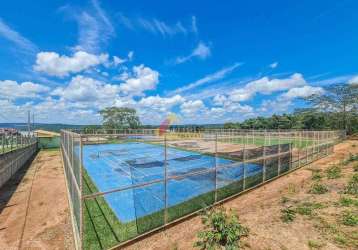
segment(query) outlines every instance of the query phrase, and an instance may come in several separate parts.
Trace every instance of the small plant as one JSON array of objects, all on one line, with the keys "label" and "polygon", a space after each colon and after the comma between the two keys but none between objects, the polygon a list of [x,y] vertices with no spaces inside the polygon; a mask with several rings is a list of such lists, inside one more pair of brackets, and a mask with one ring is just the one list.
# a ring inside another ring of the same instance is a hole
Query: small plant
[{"label": "small plant", "polygon": [[308,243],[309,248],[312,249],[318,249],[322,248],[325,244],[321,242],[312,240],[309,240]]},{"label": "small plant", "polygon": [[358,154],[354,154],[350,153],[348,158],[343,161],[343,165],[345,165],[349,164],[349,163],[354,161],[358,161]]},{"label": "small plant", "polygon": [[334,239],[338,244],[345,245],[347,244],[347,240],[345,236],[342,234],[338,234],[336,235],[335,235]]},{"label": "small plant", "polygon": [[328,180],[329,179],[336,179],[340,177],[341,177],[341,168],[340,168],[336,165],[334,165],[330,167],[326,170]]},{"label": "small plant", "polygon": [[353,195],[358,196],[358,173],[357,173],[353,175],[349,181],[346,187],[345,188],[344,194],[345,192],[345,194],[349,194]]},{"label": "small plant", "polygon": [[297,206],[296,210],[295,210],[298,214],[303,215],[312,216],[315,209],[318,209],[323,208],[323,205],[320,203],[305,202]]},{"label": "small plant", "polygon": [[353,167],[354,172],[358,172],[358,163],[356,163]]},{"label": "small plant", "polygon": [[348,207],[354,204],[355,201],[352,199],[348,197],[341,197],[339,200],[339,204],[344,207]]},{"label": "small plant", "polygon": [[323,194],[327,192],[328,192],[328,188],[324,185],[320,183],[316,182],[317,183],[312,184],[311,189],[310,187],[309,193],[314,194]]},{"label": "small plant", "polygon": [[290,206],[291,207],[286,207],[288,208],[281,209],[281,220],[286,223],[292,222],[295,219],[296,215],[296,211]]},{"label": "small plant", "polygon": [[312,173],[311,179],[315,181],[318,181],[322,179],[322,175],[318,172],[315,171],[313,172]]},{"label": "small plant", "polygon": [[358,214],[354,213],[350,211],[344,211],[342,215],[342,223],[345,225],[350,226],[354,226],[358,225]]},{"label": "small plant", "polygon": [[210,210],[205,213],[202,218],[202,222],[205,226],[205,230],[198,233],[199,240],[194,245],[194,246],[204,250],[205,249],[221,249],[225,246],[225,249],[235,249],[240,248],[240,242],[241,238],[248,235],[248,229],[240,224],[237,216],[231,212],[229,214],[222,208],[215,210]]},{"label": "small plant", "polygon": [[284,195],[281,199],[281,203],[284,204],[285,204],[291,200],[287,197],[285,196]]}]

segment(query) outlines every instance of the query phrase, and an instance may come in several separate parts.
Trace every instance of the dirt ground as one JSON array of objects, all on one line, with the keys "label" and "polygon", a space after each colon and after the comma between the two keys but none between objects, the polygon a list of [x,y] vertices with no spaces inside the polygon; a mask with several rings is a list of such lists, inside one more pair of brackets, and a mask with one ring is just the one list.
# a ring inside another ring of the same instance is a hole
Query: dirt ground
[{"label": "dirt ground", "polygon": [[5,186],[0,189],[0,249],[74,249],[71,223],[69,213],[67,195],[61,159],[59,151],[40,151],[30,166],[22,168],[18,172]]},{"label": "dirt ground", "polygon": [[[353,169],[352,165],[357,163],[342,164],[342,160],[347,158],[350,153],[358,154],[358,141],[347,141],[336,146],[333,154],[245,194],[225,203],[224,208],[233,209],[239,216],[241,223],[249,229],[249,236],[243,239],[243,248],[256,250],[281,249],[295,249],[299,250],[312,249],[358,249],[358,226],[345,226],[340,223],[340,218],[343,208],[337,204],[346,183],[353,174]],[[125,249],[151,250],[170,249],[193,249],[193,243],[197,240],[196,233],[203,228],[200,217],[196,216],[126,247]],[[323,206],[317,213],[315,212],[310,216],[297,215],[293,222],[282,222],[282,209],[293,206],[298,206],[305,202],[319,203]],[[323,177],[320,182],[328,187],[328,192],[320,195],[312,194],[308,192],[314,181],[312,177],[314,171],[320,171]],[[328,179],[325,170],[335,164],[342,169],[342,176],[336,179]]]}]

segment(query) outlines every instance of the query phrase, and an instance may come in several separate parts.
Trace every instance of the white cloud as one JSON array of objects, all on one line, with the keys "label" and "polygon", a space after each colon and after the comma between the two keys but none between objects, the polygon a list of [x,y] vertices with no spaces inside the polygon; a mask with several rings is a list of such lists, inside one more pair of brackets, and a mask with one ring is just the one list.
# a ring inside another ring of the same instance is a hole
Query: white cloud
[{"label": "white cloud", "polygon": [[113,60],[114,66],[119,66],[117,65],[122,64],[127,61],[124,59],[122,59],[116,56],[113,56]]},{"label": "white cloud", "polygon": [[125,80],[125,82],[120,85],[120,90],[127,94],[134,95],[141,95],[143,91],[156,89],[155,88],[159,81],[159,74],[157,71],[153,70],[150,68],[143,65],[138,65],[140,66],[134,66],[133,69],[133,76]]},{"label": "white cloud", "polygon": [[269,67],[273,69],[274,69],[278,66],[278,62],[274,62],[270,64]]},{"label": "white cloud", "polygon": [[134,18],[130,18],[126,16],[122,13],[120,13],[119,18],[122,24],[126,27],[131,30],[141,29],[149,32],[153,34],[159,34],[163,36],[163,37],[172,36],[180,34],[185,35],[190,32],[197,33],[196,21],[194,16],[192,19],[191,25],[184,25],[180,20],[173,24],[170,24],[162,20],[155,18],[150,18],[150,19],[142,17]]},{"label": "white cloud", "polygon": [[113,103],[117,97],[117,94],[120,92],[119,87],[120,86],[108,84],[101,81],[96,80],[92,78],[86,77],[79,75],[80,76],[73,77],[68,85],[65,87],[56,88],[51,94],[54,96],[58,96],[62,98],[61,99],[72,102],[82,102],[90,104],[92,107],[96,105],[97,102],[104,103]]},{"label": "white cloud", "polygon": [[67,5],[59,9],[64,12],[77,22],[78,26],[78,41],[74,48],[77,51],[85,51],[91,53],[97,53],[101,51],[103,47],[107,45],[109,40],[115,36],[115,30],[109,16],[96,0],[92,0],[90,8],[84,9],[86,10],[76,8],[72,6]]},{"label": "white cloud", "polygon": [[196,34],[198,33],[197,23],[196,18],[196,16],[192,16],[192,32]]},{"label": "white cloud", "polygon": [[23,36],[18,32],[11,28],[0,18],[0,36],[1,36],[13,43],[24,52],[29,54],[33,54],[37,52],[38,50],[37,46],[34,44],[29,40]]},{"label": "white cloud", "polygon": [[199,43],[195,49],[194,49],[190,55],[182,57],[177,57],[175,61],[176,64],[180,64],[186,62],[194,57],[195,57],[199,58],[203,60],[207,58],[211,55],[211,50],[209,46],[202,42],[199,42]]},{"label": "white cloud", "polygon": [[358,84],[358,76],[355,76],[349,80],[348,83],[351,84],[356,84],[354,85]]},{"label": "white cloud", "polygon": [[301,87],[298,87],[290,89],[289,91],[281,95],[281,98],[286,99],[284,100],[298,98],[302,98],[310,96],[314,94],[320,94],[324,93],[324,92],[323,88],[319,87],[305,86]]},{"label": "white cloud", "polygon": [[71,73],[77,73],[87,69],[91,67],[96,66],[102,64],[106,64],[108,61],[108,54],[104,54],[96,55],[92,54],[82,51],[78,51],[71,57],[63,55],[60,55],[54,52],[41,52],[37,54],[36,64],[34,66],[34,70],[45,73],[52,76],[58,76],[60,77],[67,76]]},{"label": "white cloud", "polygon": [[202,100],[190,100],[188,101],[183,103],[180,107],[182,113],[186,115],[192,116],[196,114],[195,113],[204,109],[205,109],[205,106]]},{"label": "white cloud", "polygon": [[202,85],[206,83],[209,83],[214,81],[219,80],[225,77],[225,76],[233,71],[241,65],[243,65],[240,63],[235,63],[235,64],[229,67],[224,68],[212,74],[210,74],[192,83],[190,83],[171,92],[170,94],[186,92],[187,91]]},{"label": "white cloud", "polygon": [[140,107],[149,109],[156,110],[163,112],[168,110],[172,108],[174,106],[184,102],[185,100],[182,96],[178,95],[176,95],[172,97],[167,98],[156,95],[157,96],[151,96],[143,98],[137,103]]},{"label": "white cloud", "polygon": [[132,61],[134,56],[134,52],[132,51],[131,50],[128,54],[128,60],[131,61]]},{"label": "white cloud", "polygon": [[296,87],[304,86],[307,84],[305,80],[301,74],[296,73],[285,79],[269,79],[268,77],[264,77],[250,82],[243,87],[235,90],[230,94],[230,99],[233,101],[246,101],[252,98],[256,93],[260,93],[268,95],[274,92],[286,90]]},{"label": "white cloud", "polygon": [[22,98],[34,98],[39,97],[39,94],[47,92],[51,89],[43,85],[37,84],[32,82],[28,82],[18,83],[15,81],[10,80],[6,80],[4,81],[0,81],[0,99],[8,99],[12,100]]}]

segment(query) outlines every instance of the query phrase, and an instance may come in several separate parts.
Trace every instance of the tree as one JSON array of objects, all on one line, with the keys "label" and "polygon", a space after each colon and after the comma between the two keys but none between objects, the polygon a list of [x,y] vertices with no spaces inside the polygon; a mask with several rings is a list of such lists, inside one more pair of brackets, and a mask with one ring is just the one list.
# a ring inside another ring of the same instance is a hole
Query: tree
[{"label": "tree", "polygon": [[103,118],[103,124],[104,128],[109,129],[118,129],[129,128],[133,129],[137,128],[141,125],[140,120],[136,113],[136,110],[131,108],[121,107],[122,108],[116,107],[108,107],[106,108],[99,111],[99,112]]},{"label": "tree", "polygon": [[329,86],[325,88],[325,92],[322,94],[314,94],[304,99],[312,105],[313,110],[318,111],[324,112],[328,114],[329,112],[334,113],[339,116],[341,123],[339,127],[346,130],[348,133],[352,131],[351,120],[357,115],[358,101],[358,84],[335,84]]}]

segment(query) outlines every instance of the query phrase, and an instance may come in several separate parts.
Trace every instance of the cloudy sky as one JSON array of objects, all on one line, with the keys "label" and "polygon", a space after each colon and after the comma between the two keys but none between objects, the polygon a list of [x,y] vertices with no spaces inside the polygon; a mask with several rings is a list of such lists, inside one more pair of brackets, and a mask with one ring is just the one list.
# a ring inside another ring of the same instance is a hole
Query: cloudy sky
[{"label": "cloudy sky", "polygon": [[323,93],[323,87],[329,84],[341,82],[355,82],[358,78],[358,14],[358,1],[352,0],[248,1],[102,1],[98,0],[54,1],[39,0],[35,1],[3,1],[0,10],[0,122],[25,122],[28,109],[34,112],[37,122],[81,124],[96,124],[102,121],[97,111],[107,106],[130,107],[136,108],[144,124],[159,124],[169,113],[175,113],[182,123],[220,123],[230,121],[239,121],[259,115],[265,116],[290,112],[304,104],[299,98],[315,93]]}]

